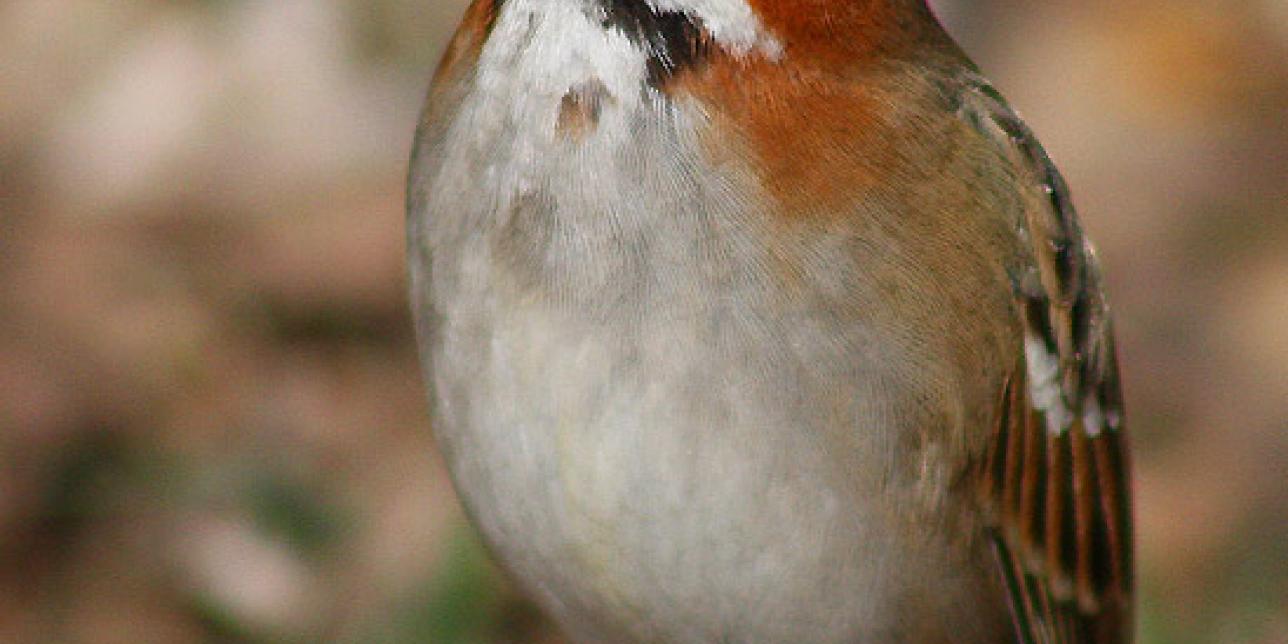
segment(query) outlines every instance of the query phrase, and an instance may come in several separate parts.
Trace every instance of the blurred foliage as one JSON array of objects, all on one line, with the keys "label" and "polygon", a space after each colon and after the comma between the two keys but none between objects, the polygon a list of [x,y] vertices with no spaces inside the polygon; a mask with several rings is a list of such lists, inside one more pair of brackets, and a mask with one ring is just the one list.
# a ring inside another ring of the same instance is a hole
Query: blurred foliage
[{"label": "blurred foliage", "polygon": [[[9,0],[0,9],[0,294],[0,642],[556,642],[557,634],[505,583],[465,523],[432,445],[403,292],[401,189],[406,153],[429,73],[462,7],[460,0],[119,0]],[[1288,2],[955,0],[934,3],[955,35],[1033,125],[1070,179],[1087,227],[1100,246],[1114,300],[1135,438],[1144,641],[1288,643],[1288,252],[1288,118]]]},{"label": "blurred foliage", "polygon": [[362,641],[403,642],[459,642],[463,644],[482,644],[492,642],[527,642],[541,619],[532,607],[508,594],[486,552],[476,535],[470,530],[463,528],[460,534],[454,535],[445,546],[442,565],[421,591],[412,594],[396,615],[392,623],[392,630]]}]

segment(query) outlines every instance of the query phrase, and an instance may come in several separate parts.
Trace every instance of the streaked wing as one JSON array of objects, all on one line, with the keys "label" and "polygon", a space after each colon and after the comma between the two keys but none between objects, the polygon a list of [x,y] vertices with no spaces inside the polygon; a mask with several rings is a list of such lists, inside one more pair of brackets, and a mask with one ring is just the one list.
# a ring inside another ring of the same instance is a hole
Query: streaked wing
[{"label": "streaked wing", "polygon": [[982,465],[982,497],[994,530],[994,543],[1016,621],[1019,640],[1026,643],[1123,643],[1132,640],[1132,547],[1129,470],[1121,394],[1110,322],[1094,252],[1080,230],[1065,184],[1041,146],[996,91],[980,78],[970,77],[963,91],[962,116],[997,144],[1014,163],[1020,180],[1029,186],[1021,229],[1032,249],[1030,264],[1015,277],[1017,308],[1025,329],[1024,356],[1000,393],[995,434]]}]

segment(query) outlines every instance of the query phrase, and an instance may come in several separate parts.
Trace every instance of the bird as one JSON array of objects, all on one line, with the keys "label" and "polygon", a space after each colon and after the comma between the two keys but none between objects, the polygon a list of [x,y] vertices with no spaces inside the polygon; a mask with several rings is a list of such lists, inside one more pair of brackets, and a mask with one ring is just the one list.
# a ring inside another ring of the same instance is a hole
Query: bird
[{"label": "bird", "polygon": [[1111,321],[1098,259],[1077,218],[1068,187],[1035,135],[952,39],[924,0],[472,0],[434,75],[413,146],[407,188],[407,255],[410,296],[433,433],[468,516],[507,575],[576,643],[1119,643],[1133,640],[1133,547],[1127,430]]}]

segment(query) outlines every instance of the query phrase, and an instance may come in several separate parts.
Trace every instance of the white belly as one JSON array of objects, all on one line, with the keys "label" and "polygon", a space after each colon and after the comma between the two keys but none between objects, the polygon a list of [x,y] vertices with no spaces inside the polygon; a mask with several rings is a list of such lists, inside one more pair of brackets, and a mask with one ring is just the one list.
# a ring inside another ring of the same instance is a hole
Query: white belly
[{"label": "white belly", "polygon": [[[825,435],[809,428],[822,418],[783,394],[784,386],[759,371],[771,365],[723,347],[734,339],[702,337],[706,320],[674,321],[638,320],[621,328],[573,319],[541,305],[492,307],[487,312],[462,305],[442,323],[441,344],[434,353],[437,429],[466,501],[487,537],[519,578],[595,636],[623,642],[624,636],[672,641],[789,641],[791,634],[818,633],[814,641],[843,641],[865,625],[879,624],[879,599],[898,583],[877,553],[888,550],[879,515],[868,511],[857,487],[862,477],[835,470]],[[712,631],[710,615],[724,615],[727,632]]]},{"label": "white belly", "polygon": [[[921,470],[906,449],[926,396],[906,385],[915,339],[881,333],[871,322],[875,289],[855,261],[881,246],[768,221],[756,199],[755,176],[727,165],[712,168],[698,137],[702,108],[650,100],[624,72],[644,74],[639,52],[576,13],[522,21],[514,3],[495,28],[527,32],[512,41],[536,48],[544,37],[598,49],[568,52],[555,74],[522,51],[484,51],[476,87],[417,163],[410,228],[414,303],[434,406],[435,430],[465,504],[503,563],[581,642],[944,642],[920,622],[930,603],[945,603],[943,623],[964,624],[954,641],[997,641],[970,637],[973,607],[965,600],[982,587],[972,555],[909,529],[911,515],[937,517],[916,482],[941,473]],[[592,138],[575,147],[551,133],[564,91],[595,76],[612,96]],[[561,3],[522,3],[554,12]]]}]

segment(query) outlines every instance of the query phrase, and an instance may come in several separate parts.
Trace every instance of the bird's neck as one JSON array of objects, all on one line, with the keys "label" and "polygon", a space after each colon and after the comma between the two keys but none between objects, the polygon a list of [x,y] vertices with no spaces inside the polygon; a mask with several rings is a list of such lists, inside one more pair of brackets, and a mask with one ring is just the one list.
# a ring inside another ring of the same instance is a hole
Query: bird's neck
[{"label": "bird's neck", "polygon": [[593,6],[598,5],[608,17],[608,23],[636,36],[641,42],[663,45],[682,55],[696,51],[695,42],[740,55],[765,43],[802,63],[813,61],[825,64],[842,64],[860,62],[866,58],[891,55],[915,45],[942,40],[942,31],[924,0],[586,0]]},{"label": "bird's neck", "polygon": [[[955,49],[923,0],[474,0],[439,69],[438,85],[444,85],[476,60],[489,39],[518,56],[539,16],[569,25],[549,40],[547,52],[586,47],[594,42],[593,32],[625,35],[639,56],[646,58],[646,82],[659,89],[692,69],[703,69],[713,60],[742,61],[771,60],[788,68],[853,69],[886,59],[932,50],[951,52]],[[581,58],[602,61],[622,53],[591,48]],[[577,25],[585,25],[589,30],[571,36]],[[500,24],[511,26],[494,35],[494,27]]]},{"label": "bird's neck", "polygon": [[836,62],[877,55],[886,55],[939,34],[939,27],[924,0],[745,0],[764,28],[782,42],[785,52],[798,58],[814,58]]}]

